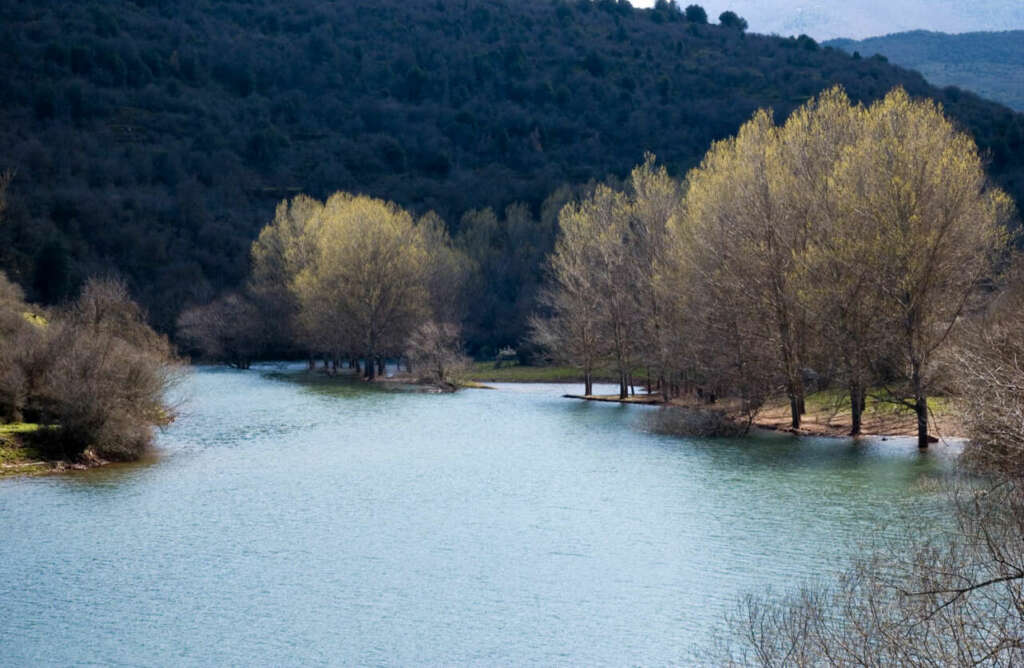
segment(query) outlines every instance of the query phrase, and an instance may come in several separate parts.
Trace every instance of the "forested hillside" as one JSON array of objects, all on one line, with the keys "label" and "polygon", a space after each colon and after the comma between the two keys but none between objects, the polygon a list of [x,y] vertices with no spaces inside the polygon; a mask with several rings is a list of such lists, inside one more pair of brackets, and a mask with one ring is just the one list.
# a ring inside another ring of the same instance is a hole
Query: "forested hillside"
[{"label": "forested hillside", "polygon": [[874,58],[857,59],[809,40],[767,37],[687,19],[673,4],[639,11],[622,2],[526,0],[222,1],[113,0],[17,2],[0,2],[0,169],[14,169],[8,213],[0,232],[0,266],[37,301],[63,301],[90,274],[117,272],[148,308],[154,325],[169,332],[178,312],[242,282],[248,270],[250,244],[280,200],[301,192],[320,198],[340,189],[390,199],[418,214],[435,209],[481,270],[467,331],[478,348],[516,342],[533,307],[543,258],[553,245],[555,209],[569,191],[542,205],[557,188],[626,174],[649,149],[677,176],[695,165],[714,140],[733,134],[757,107],[771,106],[779,119],[832,83],[842,83],[854,100],[874,100],[901,83],[914,96],[935,96],[988,154],[990,174],[1020,201],[1024,192],[1024,116],[960,90],[932,88],[921,76]]},{"label": "forested hillside", "polygon": [[865,56],[881,54],[895,64],[921,72],[931,83],[942,86],[953,85],[1003,103],[1019,111],[1024,110],[1024,29],[1015,31],[966,33],[953,35],[926,31],[917,31],[893,34],[861,40],[838,39],[825,43],[852,53],[856,51]]}]

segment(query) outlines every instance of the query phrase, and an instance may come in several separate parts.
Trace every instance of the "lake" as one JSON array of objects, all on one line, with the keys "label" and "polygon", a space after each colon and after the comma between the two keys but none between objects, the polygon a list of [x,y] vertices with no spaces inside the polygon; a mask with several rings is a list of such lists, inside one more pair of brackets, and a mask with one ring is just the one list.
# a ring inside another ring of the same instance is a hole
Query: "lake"
[{"label": "lake", "polygon": [[913,439],[799,439],[773,434],[733,440],[694,440],[650,434],[643,427],[649,407],[579,402],[560,397],[577,386],[515,384],[442,395],[372,389],[360,384],[307,378],[293,367],[266,366],[249,371],[197,368],[179,390],[188,398],[182,418],[160,435],[158,453],[146,462],[67,475],[0,480],[0,664],[255,665],[340,664],[353,665],[494,664],[659,665],[687,662],[744,593],[779,590],[834,573],[864,543],[914,522],[935,521],[944,510],[934,480],[949,468],[954,452],[942,445],[920,455]]}]

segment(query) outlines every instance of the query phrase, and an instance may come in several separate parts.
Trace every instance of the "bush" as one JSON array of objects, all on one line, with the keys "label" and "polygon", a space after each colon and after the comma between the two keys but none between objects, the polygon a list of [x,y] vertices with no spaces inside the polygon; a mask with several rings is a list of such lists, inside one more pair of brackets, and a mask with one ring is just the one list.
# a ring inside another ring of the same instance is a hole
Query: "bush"
[{"label": "bush", "polygon": [[88,456],[120,461],[137,459],[152,442],[154,427],[168,424],[174,418],[174,410],[166,403],[165,394],[177,376],[177,364],[168,341],[148,327],[142,313],[120,281],[90,280],[74,303],[46,319],[32,313],[4,278],[0,287],[0,332],[4,344],[0,350],[0,407],[7,418],[16,421],[27,415],[54,428],[41,431],[39,447],[51,458],[76,459]]},{"label": "bush", "polygon": [[664,435],[706,438],[717,437],[737,437],[745,435],[749,431],[750,423],[731,417],[725,410],[708,408],[694,408],[664,407],[646,416],[646,426],[649,431]]}]

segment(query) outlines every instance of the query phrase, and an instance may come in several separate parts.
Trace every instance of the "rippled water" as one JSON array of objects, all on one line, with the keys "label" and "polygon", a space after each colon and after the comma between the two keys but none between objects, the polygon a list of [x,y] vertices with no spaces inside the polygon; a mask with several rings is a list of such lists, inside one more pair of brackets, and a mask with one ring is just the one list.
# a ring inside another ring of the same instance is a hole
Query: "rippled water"
[{"label": "rippled water", "polygon": [[291,665],[529,664],[638,665],[685,663],[744,592],[783,587],[834,572],[862,541],[941,512],[931,480],[947,468],[952,453],[940,447],[920,456],[912,441],[797,440],[776,436],[730,441],[696,441],[652,435],[639,428],[646,408],[562,400],[563,385],[515,385],[442,396],[370,390],[358,384],[301,381],[302,374],[200,369],[187,381],[185,416],[161,436],[159,454],[150,462],[71,475],[0,481],[0,664]]}]

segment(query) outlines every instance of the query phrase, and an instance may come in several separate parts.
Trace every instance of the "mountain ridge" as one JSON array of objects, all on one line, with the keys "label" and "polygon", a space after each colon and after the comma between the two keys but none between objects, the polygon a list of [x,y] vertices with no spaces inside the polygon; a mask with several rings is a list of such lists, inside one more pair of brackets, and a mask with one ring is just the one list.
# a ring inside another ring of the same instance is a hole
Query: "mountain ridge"
[{"label": "mountain ridge", "polygon": [[942,86],[957,86],[1006,105],[1018,111],[1024,111],[1024,30],[989,32],[973,32],[954,34],[919,30],[890,34],[861,40],[841,39],[831,40],[823,44],[852,53],[857,50],[862,56],[881,54],[895,64],[921,72],[929,82]]}]

